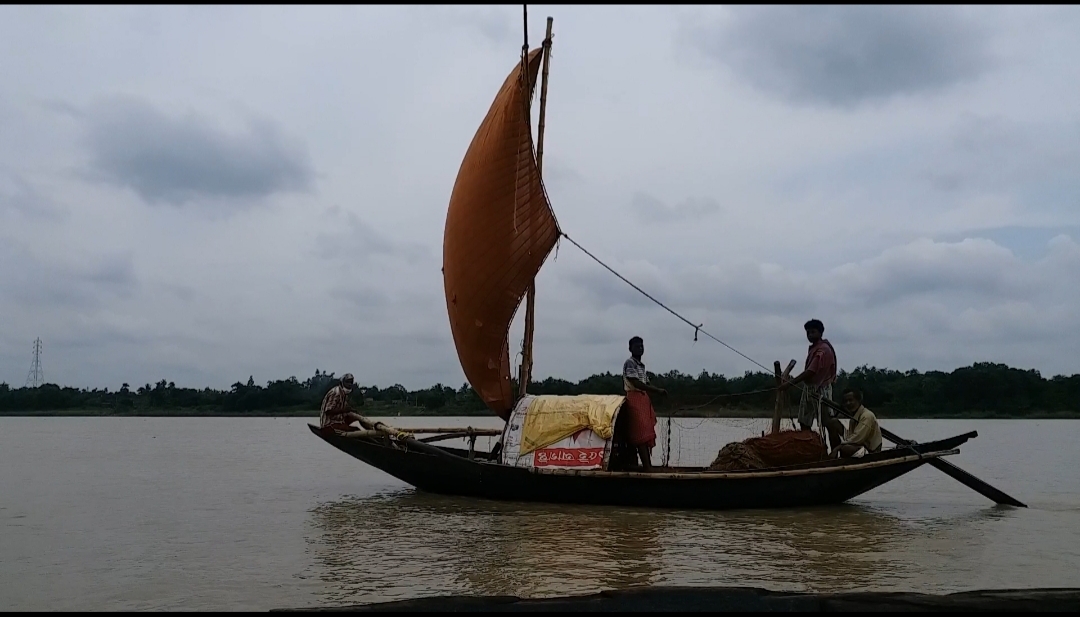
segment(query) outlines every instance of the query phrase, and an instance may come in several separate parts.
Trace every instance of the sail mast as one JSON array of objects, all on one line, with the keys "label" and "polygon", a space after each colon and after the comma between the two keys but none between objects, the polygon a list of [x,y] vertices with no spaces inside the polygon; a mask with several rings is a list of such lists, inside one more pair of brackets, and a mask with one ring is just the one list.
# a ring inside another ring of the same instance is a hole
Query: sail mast
[{"label": "sail mast", "polygon": [[[525,330],[522,351],[522,361],[519,373],[519,396],[526,396],[527,388],[531,380],[533,361],[534,318],[535,310],[535,278],[528,288],[526,299]],[[545,130],[545,119],[549,66],[552,38],[553,18],[548,16],[546,27],[546,35],[542,44],[543,52],[540,102],[536,151],[536,160],[538,172],[542,175],[544,134]]]}]

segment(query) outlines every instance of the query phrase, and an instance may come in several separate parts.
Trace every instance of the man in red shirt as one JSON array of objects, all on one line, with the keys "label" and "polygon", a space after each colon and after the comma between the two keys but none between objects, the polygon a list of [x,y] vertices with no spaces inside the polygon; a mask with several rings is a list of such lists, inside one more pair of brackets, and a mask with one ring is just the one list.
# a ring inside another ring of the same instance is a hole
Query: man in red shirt
[{"label": "man in red shirt", "polygon": [[782,390],[801,383],[805,383],[800,401],[798,421],[802,430],[812,430],[815,417],[828,432],[830,443],[834,449],[841,443],[842,427],[831,409],[822,406],[821,398],[832,399],[832,387],[837,375],[837,362],[835,352],[830,342],[823,338],[824,326],[820,320],[812,319],[803,326],[810,344],[803,372],[782,386]]}]

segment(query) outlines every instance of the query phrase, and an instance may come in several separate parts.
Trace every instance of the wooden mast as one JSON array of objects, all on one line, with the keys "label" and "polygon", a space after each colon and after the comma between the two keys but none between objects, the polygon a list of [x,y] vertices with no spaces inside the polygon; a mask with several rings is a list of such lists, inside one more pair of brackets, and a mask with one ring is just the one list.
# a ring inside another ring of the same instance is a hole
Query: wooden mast
[{"label": "wooden mast", "polygon": [[[527,290],[526,301],[525,330],[522,351],[522,360],[519,373],[519,396],[525,397],[532,373],[533,361],[534,317],[535,307],[535,278]],[[543,52],[540,102],[536,151],[537,170],[542,176],[544,132],[550,55],[552,40],[553,18],[548,16],[546,27],[546,35],[542,44]]]}]

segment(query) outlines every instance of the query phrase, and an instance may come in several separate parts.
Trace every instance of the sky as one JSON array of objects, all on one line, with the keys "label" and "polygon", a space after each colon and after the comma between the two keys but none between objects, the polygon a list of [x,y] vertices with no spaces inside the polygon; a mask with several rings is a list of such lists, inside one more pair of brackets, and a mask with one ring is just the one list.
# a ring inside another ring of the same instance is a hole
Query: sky
[{"label": "sky", "polygon": [[[39,336],[45,381],[79,387],[117,387],[168,379],[179,386],[224,388],[251,375],[257,383],[323,371],[352,372],[361,384],[420,386],[464,383],[449,328],[440,270],[446,208],[461,159],[500,85],[518,61],[524,32],[521,5],[476,7],[198,7],[0,6],[0,382],[23,386]],[[1076,7],[805,7],[529,6],[529,43],[539,45],[548,14],[554,18],[543,175],[562,230],[637,285],[764,366],[806,357],[805,320],[822,319],[843,370],[863,366],[945,371],[985,360],[1055,375],[1080,373],[1080,28]],[[578,378],[621,368],[630,336],[643,336],[649,370],[739,374],[757,367],[652,304],[564,240],[538,275],[534,377]],[[521,314],[511,330],[511,354],[520,352]]]}]

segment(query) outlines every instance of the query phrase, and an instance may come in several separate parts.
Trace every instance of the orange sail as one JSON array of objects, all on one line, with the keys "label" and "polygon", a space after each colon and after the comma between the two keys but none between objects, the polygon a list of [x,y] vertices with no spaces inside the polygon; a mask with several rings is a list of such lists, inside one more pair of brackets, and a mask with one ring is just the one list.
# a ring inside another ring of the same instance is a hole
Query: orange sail
[{"label": "orange sail", "polygon": [[535,49],[527,58],[528,88],[524,87],[521,61],[508,76],[473,139],[462,162],[450,200],[444,234],[443,259],[444,286],[450,324],[459,359],[466,377],[487,406],[504,420],[508,418],[513,405],[508,340],[509,326],[525,293],[559,238],[559,228],[543,187],[534,152],[529,116],[529,104],[542,58],[542,49]]}]

